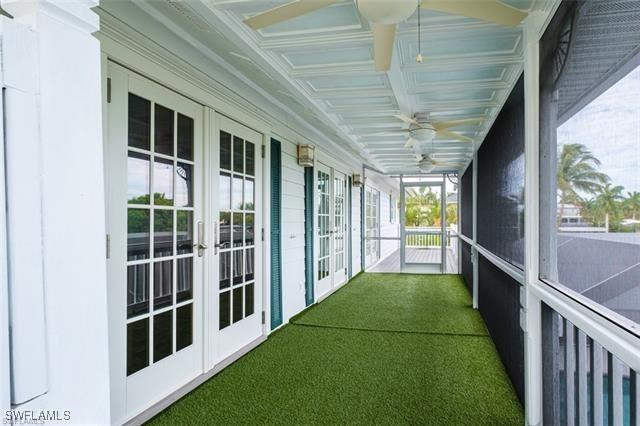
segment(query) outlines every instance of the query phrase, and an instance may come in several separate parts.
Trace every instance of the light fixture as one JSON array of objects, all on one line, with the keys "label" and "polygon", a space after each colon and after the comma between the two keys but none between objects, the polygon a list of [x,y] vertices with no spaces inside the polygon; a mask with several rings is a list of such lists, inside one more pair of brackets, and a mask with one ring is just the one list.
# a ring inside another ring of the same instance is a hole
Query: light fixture
[{"label": "light fixture", "polygon": [[362,175],[358,174],[354,174],[352,177],[352,183],[353,187],[361,187],[363,186],[363,182]]},{"label": "light fixture", "polygon": [[418,163],[418,167],[421,171],[425,173],[429,173],[434,170],[435,166],[434,162],[433,161],[428,155],[424,155],[420,161]]},{"label": "light fixture", "polygon": [[298,161],[298,165],[304,167],[314,167],[314,146],[306,144],[298,145],[297,150]]}]

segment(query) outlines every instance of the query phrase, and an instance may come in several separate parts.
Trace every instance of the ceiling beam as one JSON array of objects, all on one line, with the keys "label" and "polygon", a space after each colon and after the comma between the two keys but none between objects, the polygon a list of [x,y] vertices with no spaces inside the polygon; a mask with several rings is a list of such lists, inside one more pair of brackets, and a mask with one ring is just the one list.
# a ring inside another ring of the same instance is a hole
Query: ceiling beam
[{"label": "ceiling beam", "polygon": [[387,76],[401,114],[412,117],[414,112],[414,105],[412,97],[409,94],[405,79],[404,79],[400,64],[398,44],[396,40],[394,47],[390,68],[387,73]]}]

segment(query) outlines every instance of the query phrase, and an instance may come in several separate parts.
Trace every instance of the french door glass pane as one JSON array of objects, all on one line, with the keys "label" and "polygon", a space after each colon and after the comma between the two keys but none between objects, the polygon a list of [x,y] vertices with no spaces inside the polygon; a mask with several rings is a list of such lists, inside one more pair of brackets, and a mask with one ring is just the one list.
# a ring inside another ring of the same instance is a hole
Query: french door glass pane
[{"label": "french door glass pane", "polygon": [[155,145],[154,151],[159,154],[163,154],[169,156],[173,156],[174,140],[174,112],[171,110],[160,105],[156,104],[155,106],[154,119],[154,147]]},{"label": "french door glass pane", "polygon": [[154,195],[154,205],[162,205],[169,206],[173,205],[173,161],[161,158],[157,158],[154,162],[154,168],[153,172],[154,176],[154,183],[153,187]]},{"label": "french door glass pane", "polygon": [[130,318],[142,314],[147,313],[149,308],[149,264],[140,264],[138,265],[131,265],[127,267],[127,317]]},{"label": "french door glass pane", "polygon": [[149,210],[137,209],[129,209],[127,223],[128,231],[128,260],[140,260],[149,258],[150,236],[150,214]]},{"label": "french door glass pane", "polygon": [[151,108],[151,102],[138,96],[133,94],[129,94],[128,101],[128,146],[145,150],[150,150]]},{"label": "french door glass pane", "polygon": [[173,303],[173,261],[167,261],[155,262],[153,270],[154,274],[154,310],[156,310],[169,306]]},{"label": "french door glass pane", "polygon": [[127,375],[130,375],[148,366],[149,362],[149,319],[145,318],[140,320],[127,324]]},{"label": "french door glass pane", "polygon": [[193,213],[190,211],[177,211],[177,254],[187,254],[193,252]]},{"label": "french door glass pane", "polygon": [[128,186],[128,200],[129,204],[149,204],[150,180],[150,156],[146,154],[142,154],[137,152],[128,152],[127,174]]},{"label": "french door glass pane", "polygon": [[169,256],[173,255],[173,210],[154,210],[154,255],[156,258]]},{"label": "french door glass pane", "polygon": [[193,160],[194,134],[194,120],[191,118],[178,113],[178,132],[177,145],[178,157],[185,160]]},{"label": "french door glass pane", "polygon": [[[194,141],[194,119],[130,93],[129,100],[127,182],[128,205],[127,218],[127,319],[127,375],[131,374],[172,354],[175,347],[179,350],[192,344],[192,306],[188,304],[176,309],[176,303],[186,303],[193,298],[193,231]],[[148,316],[151,307],[155,314]],[[153,133],[150,129],[153,115]],[[148,306],[151,299],[154,306]]]},{"label": "french door glass pane", "polygon": [[176,352],[192,344],[193,340],[193,304],[188,304],[178,308],[176,311]]},{"label": "french door glass pane", "polygon": [[220,178],[219,235],[220,243],[219,266],[219,328],[222,329],[242,320],[254,313],[253,304],[255,287],[252,283],[254,279],[255,213],[255,177],[256,145],[237,136],[220,131]]},{"label": "french door glass pane", "polygon": [[230,305],[231,301],[231,291],[226,291],[219,294],[219,329],[224,329],[232,323],[230,321],[231,309]]},{"label": "french door glass pane", "polygon": [[153,335],[154,357],[153,355],[154,363],[172,354],[173,346],[173,311],[170,310],[154,316],[153,327]]},{"label": "french door glass pane", "polygon": [[177,303],[192,299],[193,295],[192,289],[193,285],[193,257],[188,257],[186,258],[181,258],[177,260],[178,267],[177,270]]},{"label": "french door glass pane", "polygon": [[179,207],[193,207],[193,187],[192,166],[185,163],[178,163],[176,170],[176,205]]}]

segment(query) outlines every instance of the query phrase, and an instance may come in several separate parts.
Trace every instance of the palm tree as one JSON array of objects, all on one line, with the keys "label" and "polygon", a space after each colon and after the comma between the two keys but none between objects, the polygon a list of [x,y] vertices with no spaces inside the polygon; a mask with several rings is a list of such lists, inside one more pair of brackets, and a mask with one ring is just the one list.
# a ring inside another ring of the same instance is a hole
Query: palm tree
[{"label": "palm tree", "polygon": [[600,161],[587,149],[584,144],[564,144],[558,158],[557,181],[557,187],[559,192],[561,207],[561,211],[558,219],[559,223],[564,213],[564,205],[568,203],[578,203],[582,199],[579,193],[596,194],[610,179],[606,174],[602,173],[597,170],[600,165]]},{"label": "palm tree", "polygon": [[600,192],[596,198],[596,204],[605,214],[605,220],[607,231],[609,231],[609,218],[612,217],[617,219],[620,212],[621,203],[624,199],[622,193],[624,189],[623,187],[619,185],[613,186],[608,183],[603,187],[602,187]]},{"label": "palm tree", "polygon": [[627,192],[628,198],[623,202],[624,208],[628,214],[630,214],[632,219],[636,221],[636,216],[640,214],[640,192],[636,191],[632,192]]}]

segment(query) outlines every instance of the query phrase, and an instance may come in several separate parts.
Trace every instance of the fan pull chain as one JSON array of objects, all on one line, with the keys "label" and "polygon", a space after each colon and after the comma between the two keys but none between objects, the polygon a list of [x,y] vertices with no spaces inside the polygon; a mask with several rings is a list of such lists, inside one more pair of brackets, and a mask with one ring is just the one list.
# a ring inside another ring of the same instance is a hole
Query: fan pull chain
[{"label": "fan pull chain", "polygon": [[421,8],[419,3],[418,5],[418,53],[416,59],[416,63],[420,63],[424,60],[423,59],[421,52],[421,21],[420,10]]}]

